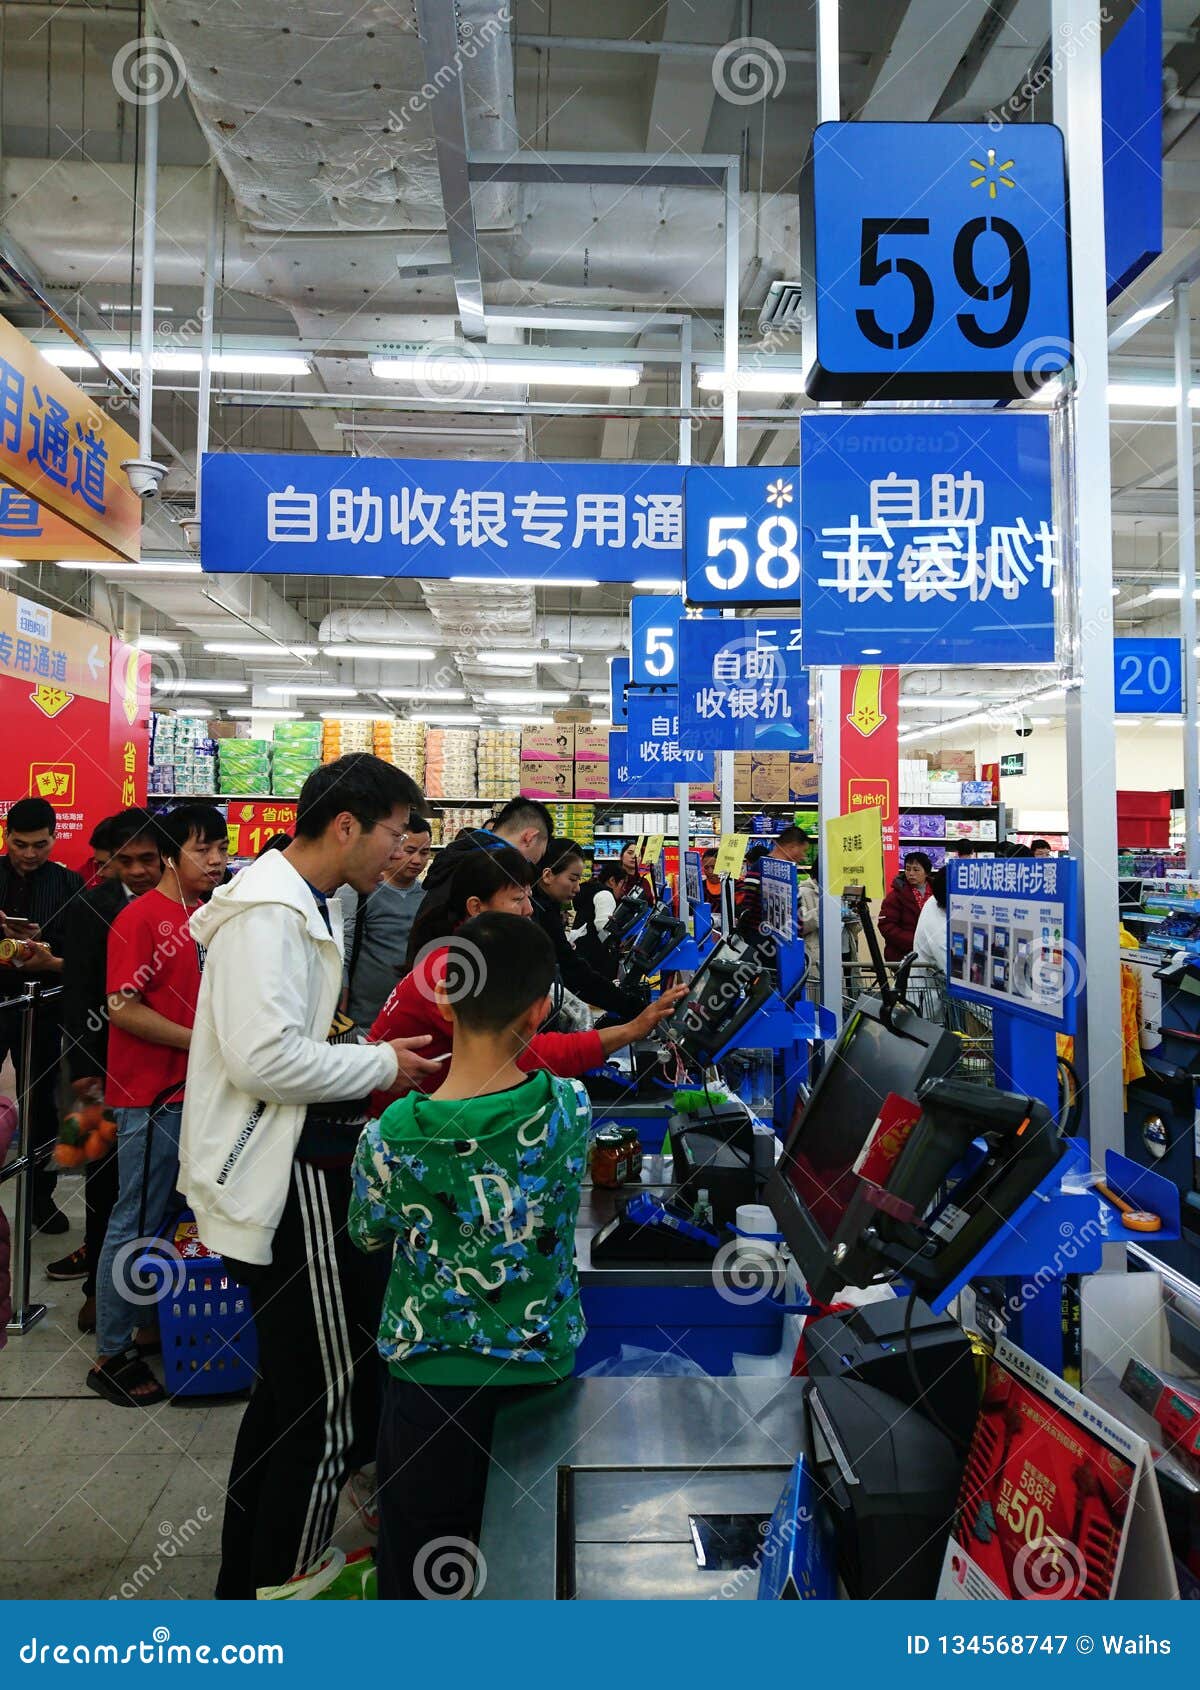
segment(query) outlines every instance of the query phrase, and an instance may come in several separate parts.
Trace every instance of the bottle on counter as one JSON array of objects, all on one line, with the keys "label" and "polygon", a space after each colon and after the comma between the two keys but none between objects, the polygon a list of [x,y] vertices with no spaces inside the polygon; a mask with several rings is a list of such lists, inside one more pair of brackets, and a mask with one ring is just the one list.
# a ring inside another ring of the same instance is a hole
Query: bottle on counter
[{"label": "bottle on counter", "polygon": [[615,1188],[628,1180],[628,1154],[623,1133],[620,1128],[606,1128],[597,1133],[593,1141],[591,1155],[591,1175],[593,1186]]}]

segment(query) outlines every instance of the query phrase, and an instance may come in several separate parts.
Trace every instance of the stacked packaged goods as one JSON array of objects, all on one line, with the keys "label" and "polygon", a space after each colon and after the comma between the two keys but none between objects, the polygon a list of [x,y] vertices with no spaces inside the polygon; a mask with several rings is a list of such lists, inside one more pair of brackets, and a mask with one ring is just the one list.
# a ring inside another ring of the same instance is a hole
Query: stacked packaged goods
[{"label": "stacked packaged goods", "polygon": [[322,762],[322,725],[317,722],[281,722],[275,724],[273,732],[272,776],[271,792],[278,796],[297,796],[307,776]]},{"label": "stacked packaged goods", "polygon": [[477,756],[477,779],[476,792],[482,798],[502,803],[519,792],[521,773],[521,732],[516,729],[486,727],[479,730]]},{"label": "stacked packaged goods", "polygon": [[194,718],[154,712],[151,718],[151,738],[147,790],[150,795],[192,795],[216,792],[217,772],[216,742],[207,735],[206,723]]},{"label": "stacked packaged goods", "polygon": [[407,772],[419,784],[423,784],[425,757],[425,728],[422,722],[387,718],[373,722],[374,751],[376,755]]},{"label": "stacked packaged goods", "polygon": [[322,762],[329,763],[348,753],[373,750],[373,723],[369,720],[359,720],[346,717],[326,717],[323,723]]},{"label": "stacked packaged goods", "polygon": [[477,777],[477,735],[474,729],[430,728],[425,735],[425,789],[430,797],[474,797]]},{"label": "stacked packaged goods", "polygon": [[232,738],[219,741],[217,790],[221,795],[270,794],[273,789],[271,783],[271,746],[269,740],[253,738]]},{"label": "stacked packaged goods", "polygon": [[551,802],[548,806],[554,825],[555,836],[567,838],[590,850],[593,844],[595,835],[595,811],[593,805],[586,803]]}]

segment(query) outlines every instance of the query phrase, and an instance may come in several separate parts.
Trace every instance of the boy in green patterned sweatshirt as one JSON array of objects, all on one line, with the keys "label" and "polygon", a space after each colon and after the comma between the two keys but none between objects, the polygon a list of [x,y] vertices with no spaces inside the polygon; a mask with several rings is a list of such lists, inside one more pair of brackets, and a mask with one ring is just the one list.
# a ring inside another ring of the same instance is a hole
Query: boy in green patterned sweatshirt
[{"label": "boy in green patterned sweatshirt", "polygon": [[388,1370],[378,1449],[379,1597],[395,1599],[446,1595],[447,1568],[456,1565],[464,1583],[472,1576],[496,1411],[513,1398],[552,1386],[570,1375],[584,1329],[574,1257],[574,1233],[592,1108],[582,1084],[518,1065],[548,1010],[555,961],[550,940],[532,920],[486,912],[463,925],[452,938],[440,1007],[454,1019],[454,1047],[444,1084],[430,1096],[411,1091],[366,1128],[358,1146],[349,1219],[351,1235],[363,1250],[395,1246],[377,1345]]}]

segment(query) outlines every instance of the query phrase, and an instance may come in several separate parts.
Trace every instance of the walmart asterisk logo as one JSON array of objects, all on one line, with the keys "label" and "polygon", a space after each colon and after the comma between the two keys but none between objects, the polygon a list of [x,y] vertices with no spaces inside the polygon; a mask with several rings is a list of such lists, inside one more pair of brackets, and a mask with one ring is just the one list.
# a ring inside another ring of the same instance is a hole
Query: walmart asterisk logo
[{"label": "walmart asterisk logo", "polygon": [[776,508],[781,509],[793,501],[793,491],[789,482],[783,479],[777,479],[767,485],[766,496],[767,502]]},{"label": "walmart asterisk logo", "polygon": [[979,174],[972,178],[969,185],[973,189],[985,185],[990,199],[997,198],[997,185],[1011,189],[1015,188],[1015,183],[1007,173],[1012,170],[1014,163],[1013,159],[998,164],[995,148],[988,148],[985,162],[972,158],[969,163]]}]

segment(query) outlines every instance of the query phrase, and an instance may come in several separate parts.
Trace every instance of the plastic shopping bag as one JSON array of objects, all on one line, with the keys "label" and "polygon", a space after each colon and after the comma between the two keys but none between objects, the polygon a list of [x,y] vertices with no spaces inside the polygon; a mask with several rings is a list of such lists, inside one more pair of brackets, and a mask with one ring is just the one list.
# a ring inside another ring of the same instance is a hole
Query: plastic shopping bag
[{"label": "plastic shopping bag", "polygon": [[330,1548],[317,1564],[281,1585],[260,1587],[257,1592],[258,1600],[373,1600],[377,1598],[377,1581],[373,1550],[367,1547],[348,1555],[340,1548]]}]

